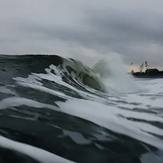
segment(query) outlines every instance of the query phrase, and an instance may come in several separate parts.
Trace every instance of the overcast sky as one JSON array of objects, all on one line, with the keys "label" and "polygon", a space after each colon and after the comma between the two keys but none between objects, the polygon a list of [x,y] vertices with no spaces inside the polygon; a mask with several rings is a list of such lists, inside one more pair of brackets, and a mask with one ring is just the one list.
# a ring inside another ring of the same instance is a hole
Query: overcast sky
[{"label": "overcast sky", "polygon": [[124,60],[128,64],[132,62],[136,64],[141,64],[142,62],[147,60],[152,66],[163,66],[163,0],[0,0],[0,53],[16,54],[33,53],[43,53],[58,54],[65,56],[77,58],[85,58],[88,56],[93,56],[112,55],[112,52],[121,53]]}]

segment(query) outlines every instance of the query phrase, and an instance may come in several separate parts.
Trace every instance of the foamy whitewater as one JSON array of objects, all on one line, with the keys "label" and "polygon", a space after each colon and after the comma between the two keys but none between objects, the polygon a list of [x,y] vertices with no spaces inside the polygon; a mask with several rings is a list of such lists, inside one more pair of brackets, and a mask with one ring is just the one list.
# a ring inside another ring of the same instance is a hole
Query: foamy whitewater
[{"label": "foamy whitewater", "polygon": [[109,162],[114,163],[163,163],[163,79],[141,79],[135,78],[128,74],[120,57],[117,55],[98,59],[93,65],[85,65],[81,62],[73,59],[63,58],[59,56],[40,55],[12,56],[1,55],[0,58],[0,150],[0,162],[5,163],[10,162],[33,163],[37,162],[48,163],[64,163],[68,162],[95,163]]}]

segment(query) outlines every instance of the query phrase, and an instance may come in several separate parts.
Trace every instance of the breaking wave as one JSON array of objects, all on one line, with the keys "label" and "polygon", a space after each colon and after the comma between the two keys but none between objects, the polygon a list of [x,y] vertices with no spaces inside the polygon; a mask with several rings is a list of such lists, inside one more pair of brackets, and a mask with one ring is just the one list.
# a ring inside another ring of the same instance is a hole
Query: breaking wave
[{"label": "breaking wave", "polygon": [[0,159],[2,163],[11,162],[14,158],[18,162],[34,163],[39,162],[45,162],[52,163],[65,162],[98,163],[102,162],[133,163],[162,163],[163,157],[163,132],[162,105],[163,91],[161,79],[153,80],[136,80],[126,73],[125,67],[119,55],[110,56],[98,59],[94,65],[85,65],[80,61],[55,55],[39,55],[11,56],[1,55],[0,60]]}]

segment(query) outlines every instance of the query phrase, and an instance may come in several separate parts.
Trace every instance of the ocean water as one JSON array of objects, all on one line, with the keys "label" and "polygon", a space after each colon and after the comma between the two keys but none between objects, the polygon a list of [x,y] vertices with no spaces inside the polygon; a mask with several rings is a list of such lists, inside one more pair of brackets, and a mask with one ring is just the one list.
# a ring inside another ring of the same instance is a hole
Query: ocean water
[{"label": "ocean water", "polygon": [[93,65],[85,65],[81,62],[73,59],[64,58],[54,55],[33,55],[17,56],[1,55],[0,58],[0,163],[8,163],[12,162],[23,163],[65,163],[69,162],[90,163],[163,163],[163,79],[137,79],[127,74],[123,64],[119,57],[107,58],[100,59]]}]

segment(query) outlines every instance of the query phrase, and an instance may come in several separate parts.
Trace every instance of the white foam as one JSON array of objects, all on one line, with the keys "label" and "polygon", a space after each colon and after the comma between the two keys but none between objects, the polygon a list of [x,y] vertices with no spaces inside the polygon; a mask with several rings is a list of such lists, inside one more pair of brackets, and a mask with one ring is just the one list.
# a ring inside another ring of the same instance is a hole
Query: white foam
[{"label": "white foam", "polygon": [[69,97],[65,95],[65,94],[58,91],[47,88],[46,87],[34,84],[32,84],[24,82],[17,82],[18,84],[25,87],[32,88],[36,90],[43,91],[41,92],[46,92],[46,93],[58,96],[62,98],[69,98]]},{"label": "white foam", "polygon": [[128,120],[125,118],[121,117],[121,115],[132,118],[140,118],[145,119],[151,121],[158,121],[163,122],[163,119],[158,117],[154,115],[150,115],[145,113],[136,113],[131,111],[127,111],[120,109],[116,107],[103,105],[103,104],[93,101],[83,100],[79,100],[75,99],[77,100],[68,100],[66,103],[58,102],[57,103],[60,107],[63,112],[72,115],[85,119],[104,127],[115,132],[123,134],[134,138],[144,142],[160,148],[163,149],[163,141],[155,137],[151,134],[148,133],[152,133],[160,135],[163,135],[163,134],[162,130],[156,127],[146,123],[140,122],[136,122]]},{"label": "white foam", "polygon": [[[109,58],[101,60],[94,66],[94,70],[98,73],[102,80],[105,84],[108,94],[104,94],[105,98],[90,94],[90,93],[79,90],[67,83],[62,80],[62,72],[53,65],[46,69],[46,74],[39,74],[33,73],[27,80],[24,78],[14,78],[20,85],[61,97],[67,100],[66,102],[57,102],[61,109],[56,110],[61,111],[67,114],[73,115],[90,121],[115,132],[126,135],[159,148],[163,150],[163,141],[153,135],[163,136],[163,130],[151,124],[154,122],[163,123],[163,119],[159,113],[155,108],[163,109],[163,80],[137,80],[135,81],[127,75],[121,60],[113,56],[113,59]],[[40,83],[42,79],[53,81],[60,85],[70,89],[74,91],[80,95],[87,100],[79,99],[71,97],[67,95],[61,91],[61,92],[47,88]],[[1,108],[6,108],[10,106],[25,105],[37,107],[42,107],[45,105],[41,103],[36,103],[33,101],[29,101],[26,99],[6,99],[6,101],[1,101],[2,106]],[[79,143],[83,143],[85,141],[78,133],[77,135],[81,140],[81,142],[75,138],[71,136],[70,132],[66,132],[71,137],[73,141],[79,141]],[[121,92],[117,94],[111,94],[110,90],[119,92]],[[48,107],[55,110],[57,108],[50,105]],[[141,112],[134,110],[132,110],[138,108]],[[57,75],[53,74],[52,71],[53,69]],[[140,88],[135,87],[136,83]],[[146,109],[146,112],[143,112],[143,109]],[[152,111],[148,114],[147,111]]]},{"label": "white foam", "polygon": [[[38,73],[40,74],[33,73],[27,78],[18,77],[14,78],[15,82],[16,80],[18,84],[22,86],[27,87],[44,92],[48,93],[49,94],[55,95],[65,99],[70,99],[73,97],[68,96],[63,92],[55,90],[50,89],[42,85],[42,82],[41,84],[37,83],[37,78],[40,82],[43,79],[50,81],[56,82],[57,83],[62,86],[66,87],[74,91],[80,95],[84,98],[92,100],[97,100],[104,101],[104,99],[102,98],[100,98],[94,94],[91,94],[87,92],[80,90],[74,87],[69,84],[65,83],[62,79],[62,77],[58,69],[53,65],[51,65],[50,68],[46,68],[46,74]],[[51,70],[54,70],[57,75],[56,75],[52,73],[51,74]]]},{"label": "white foam", "polygon": [[42,85],[41,81],[39,80],[41,79],[34,75],[29,75],[27,79],[26,77],[25,81],[24,78],[20,77],[12,78],[15,80],[19,80],[17,81],[29,83],[31,84]]},{"label": "white foam", "polygon": [[163,80],[161,79],[156,79],[154,80],[143,80],[137,81],[137,82],[139,86],[141,91],[134,94],[130,94],[126,96],[122,97],[123,100],[128,102],[129,103],[138,103],[141,105],[138,107],[144,108],[144,107],[148,108],[152,110],[152,109],[157,108],[163,109]]},{"label": "white foam", "polygon": [[29,145],[22,143],[21,143],[7,139],[7,138],[0,136],[0,146],[5,148],[13,150],[24,154],[34,159],[43,163],[72,163],[74,162],[65,159],[56,155],[46,151]]},{"label": "white foam", "polygon": [[74,142],[81,145],[86,144],[91,144],[91,141],[85,138],[84,137],[81,133],[74,132],[66,130],[63,130],[64,135],[68,135]]},{"label": "white foam", "polygon": [[3,93],[12,95],[16,95],[17,94],[6,87],[2,86],[0,86],[0,93]]},{"label": "white foam", "polygon": [[9,108],[16,107],[23,105],[30,106],[30,107],[43,108],[47,108],[52,109],[57,111],[58,110],[59,110],[57,107],[49,104],[46,104],[35,101],[29,99],[18,97],[9,97],[11,98],[7,98],[0,101],[0,109],[5,109]]}]

